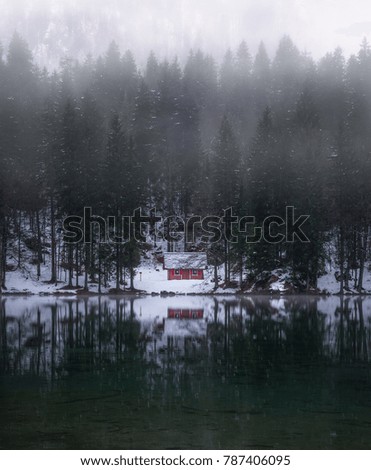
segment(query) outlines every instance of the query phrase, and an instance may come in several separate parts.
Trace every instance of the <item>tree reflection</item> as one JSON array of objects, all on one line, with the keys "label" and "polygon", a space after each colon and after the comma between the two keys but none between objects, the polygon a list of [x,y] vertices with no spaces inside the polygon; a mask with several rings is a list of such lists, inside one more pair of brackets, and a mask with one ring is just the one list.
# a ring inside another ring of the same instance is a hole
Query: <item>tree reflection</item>
[{"label": "tree reflection", "polygon": [[366,324],[363,311],[364,298],[359,297],[342,299],[340,305],[335,308],[335,316],[338,320],[338,325],[336,331],[336,349],[337,355],[342,362],[349,362],[368,361],[368,350],[370,343],[370,319],[369,316]]},{"label": "tree reflection", "polygon": [[[132,362],[149,369],[152,379],[154,373],[152,368],[161,370],[165,374],[179,372],[192,375],[201,364],[210,374],[232,376],[254,374],[264,376],[271,369],[284,368],[291,364],[304,367],[327,362],[364,362],[369,360],[370,330],[370,317],[364,315],[364,298],[339,298],[334,312],[323,310],[326,304],[322,303],[321,311],[316,298],[293,298],[274,300],[267,298],[250,298],[232,299],[214,298],[208,311],[196,318],[183,314],[178,319],[165,317],[147,320],[141,319],[142,307],[135,298],[99,299],[93,302],[87,298],[76,300],[62,300],[42,304],[32,311],[27,308],[22,312],[13,312],[4,298],[0,303],[0,342],[1,358],[0,365],[2,373],[44,375],[54,379],[65,374],[76,373],[88,370],[99,370],[105,364],[127,367]],[[181,325],[180,331],[174,330],[176,324]]]},{"label": "tree reflection", "polygon": [[[3,431],[0,437],[11,447],[19,445],[11,440],[20,432],[12,410],[19,410],[27,438],[34,437],[37,448],[41,438],[33,433],[36,422],[46,433],[48,445],[75,448],[98,445],[104,448],[118,448],[124,440],[129,447],[133,428],[137,447],[148,445],[140,440],[145,434],[151,448],[160,446],[157,431],[175,446],[179,435],[184,446],[199,445],[204,448],[246,446],[248,434],[251,446],[272,445],[267,436],[273,435],[276,443],[285,432],[291,438],[301,432],[302,423],[309,433],[315,425],[322,433],[321,442],[326,442],[330,431],[351,422],[355,412],[360,421],[369,403],[369,363],[370,329],[369,300],[360,298],[305,298],[231,297],[157,298],[97,297],[74,299],[56,299],[37,302],[27,299],[23,302],[4,297],[0,303],[0,371],[4,385],[1,413],[13,434]],[[195,425],[204,429],[195,445],[194,436]],[[345,412],[348,421],[338,421]],[[85,435],[94,436],[91,441]]]}]

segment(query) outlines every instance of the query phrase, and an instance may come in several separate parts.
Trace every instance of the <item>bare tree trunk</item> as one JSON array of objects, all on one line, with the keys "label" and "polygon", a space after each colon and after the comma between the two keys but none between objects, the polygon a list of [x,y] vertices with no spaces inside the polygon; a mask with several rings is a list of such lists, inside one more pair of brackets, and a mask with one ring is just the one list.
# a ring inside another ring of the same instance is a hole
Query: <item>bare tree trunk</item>
[{"label": "bare tree trunk", "polygon": [[77,288],[79,285],[79,246],[80,245],[76,244],[76,260],[75,258],[76,267],[75,265],[76,280],[75,284]]},{"label": "bare tree trunk", "polygon": [[167,221],[167,224],[165,228],[165,231],[167,243],[167,250],[168,252],[172,252],[173,250],[172,244],[170,238],[170,221]]},{"label": "bare tree trunk", "polygon": [[90,269],[90,248],[91,250],[90,244],[86,243],[85,244],[85,264],[84,283],[84,289],[87,290],[88,290],[88,277]]},{"label": "bare tree trunk", "polygon": [[50,283],[52,283],[56,284],[57,280],[56,267],[56,247],[55,226],[54,201],[53,194],[52,196],[51,194],[50,200],[51,222],[51,276]]},{"label": "bare tree trunk", "polygon": [[186,232],[187,228],[187,212],[185,209],[184,214],[184,229],[183,234],[184,238],[183,243],[183,251],[186,252],[187,250],[187,245],[188,233]]},{"label": "bare tree trunk", "polygon": [[95,257],[94,240],[94,236],[90,245],[89,250],[90,255],[89,262],[89,278],[91,282],[95,282],[96,278],[95,277]]},{"label": "bare tree trunk", "polygon": [[18,226],[18,263],[18,268],[20,268],[21,264],[21,211],[19,211]]},{"label": "bare tree trunk", "polygon": [[349,257],[348,255],[347,261],[345,273],[344,285],[345,289],[349,291],[350,290],[349,286],[350,274],[350,262]]},{"label": "bare tree trunk", "polygon": [[39,281],[41,274],[42,253],[41,233],[40,224],[39,210],[36,210],[36,215],[37,235],[37,277]]},{"label": "bare tree trunk", "polygon": [[314,282],[313,286],[316,290],[317,289],[318,281],[318,260],[316,259],[312,262],[314,263],[313,274],[313,282]]},{"label": "bare tree trunk", "polygon": [[3,216],[0,226],[0,283],[0,295],[5,288],[6,290],[6,265],[7,253],[6,255],[7,247],[7,218]]},{"label": "bare tree trunk", "polygon": [[122,246],[120,245],[119,249],[120,253],[120,282],[120,286],[124,285],[125,276],[124,271],[125,271],[125,267],[123,265],[124,263],[122,262],[123,254]]},{"label": "bare tree trunk", "polygon": [[98,292],[100,295],[101,291],[101,267],[102,269],[101,262],[101,256],[100,243],[98,240]]},{"label": "bare tree trunk", "polygon": [[228,282],[232,281],[231,280],[231,260],[230,247],[228,241],[227,244],[227,253],[228,259],[227,257],[228,274]]},{"label": "bare tree trunk", "polygon": [[224,270],[225,268],[224,279],[225,283],[229,282],[228,281],[228,247],[227,245],[228,243],[226,239],[224,241]]},{"label": "bare tree trunk", "polygon": [[68,286],[71,287],[72,287],[73,274],[73,246],[72,244],[68,244],[68,269],[69,275]]},{"label": "bare tree trunk", "polygon": [[131,265],[130,267],[130,289],[133,290],[134,290],[134,277],[135,271],[133,267]]},{"label": "bare tree trunk", "polygon": [[120,250],[119,243],[116,243],[116,290],[118,291],[120,287]]},{"label": "bare tree trunk", "polygon": [[358,279],[357,290],[361,293],[363,289],[363,285],[364,269],[367,250],[368,240],[368,227],[365,227],[362,234],[360,238],[360,261],[359,274]]},{"label": "bare tree trunk", "polygon": [[239,270],[239,283],[240,289],[242,289],[243,281],[243,256],[242,252],[241,251],[239,257],[240,255],[239,265],[240,263]]}]

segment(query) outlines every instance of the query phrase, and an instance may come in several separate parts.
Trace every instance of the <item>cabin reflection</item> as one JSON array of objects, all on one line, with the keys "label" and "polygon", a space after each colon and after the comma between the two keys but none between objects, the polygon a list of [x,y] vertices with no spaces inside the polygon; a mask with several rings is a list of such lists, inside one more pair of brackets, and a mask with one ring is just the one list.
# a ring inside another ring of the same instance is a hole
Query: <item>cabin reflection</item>
[{"label": "cabin reflection", "polygon": [[160,353],[175,354],[182,355],[195,348],[206,340],[207,332],[207,325],[204,316],[204,308],[198,308],[182,307],[176,308],[172,307],[168,307],[166,317],[157,317],[150,328],[150,337],[152,340],[150,347],[152,354]]},{"label": "cabin reflection", "polygon": [[168,313],[167,315],[169,319],[202,319],[204,315],[204,309],[200,309],[178,308],[180,309],[172,308],[168,308]]}]

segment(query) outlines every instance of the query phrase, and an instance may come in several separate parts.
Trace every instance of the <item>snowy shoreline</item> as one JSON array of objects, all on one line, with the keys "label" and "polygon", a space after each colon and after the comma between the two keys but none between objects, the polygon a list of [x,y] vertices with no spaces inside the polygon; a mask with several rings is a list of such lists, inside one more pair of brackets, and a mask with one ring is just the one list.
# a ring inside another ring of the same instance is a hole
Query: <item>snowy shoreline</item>
[{"label": "snowy shoreline", "polygon": [[[136,271],[134,279],[134,290],[129,288],[128,282],[122,283],[117,291],[113,275],[106,284],[102,284],[100,290],[97,280],[90,280],[87,290],[83,288],[85,274],[82,270],[78,277],[74,276],[72,285],[68,285],[66,273],[61,275],[57,283],[50,283],[51,274],[48,262],[41,266],[41,276],[37,277],[33,266],[27,262],[24,268],[8,271],[6,277],[6,287],[0,295],[5,297],[16,296],[28,296],[35,295],[41,297],[49,296],[58,297],[70,297],[79,298],[101,296],[121,297],[156,296],[164,297],[190,295],[225,296],[232,295],[237,297],[256,296],[260,295],[269,297],[308,296],[319,297],[340,296],[340,285],[335,276],[336,266],[327,266],[326,272],[318,280],[317,287],[306,290],[304,286],[297,282],[293,273],[287,269],[278,268],[271,271],[265,271],[254,277],[248,277],[248,272],[244,276],[245,281],[241,288],[237,272],[231,279],[229,284],[225,283],[224,268],[223,264],[217,267],[218,287],[215,288],[215,274],[213,265],[208,267],[204,270],[204,278],[195,280],[169,280],[167,272],[156,258],[156,256],[149,256],[143,257]],[[364,285],[365,289],[360,293],[353,286],[354,282],[349,282],[349,289],[345,289],[342,295],[346,297],[371,295],[371,272],[368,268],[365,273]]]},{"label": "snowy shoreline", "polygon": [[335,297],[366,297],[371,296],[371,292],[346,292],[342,293],[319,292],[307,291],[287,292],[271,291],[273,292],[261,291],[249,291],[243,292],[239,291],[233,292],[222,292],[218,290],[215,292],[176,292],[172,291],[160,292],[124,291],[120,294],[107,292],[98,293],[93,291],[81,293],[73,290],[65,292],[41,292],[19,291],[10,291],[12,292],[3,291],[0,295],[0,299],[3,297],[27,297],[32,296],[44,298],[45,297],[64,297],[82,298],[101,297],[120,298],[133,297],[137,298],[142,297],[158,297],[165,298],[167,297],[192,296],[226,297],[228,296],[243,297],[260,296],[273,298],[294,297],[316,297],[320,298]]}]

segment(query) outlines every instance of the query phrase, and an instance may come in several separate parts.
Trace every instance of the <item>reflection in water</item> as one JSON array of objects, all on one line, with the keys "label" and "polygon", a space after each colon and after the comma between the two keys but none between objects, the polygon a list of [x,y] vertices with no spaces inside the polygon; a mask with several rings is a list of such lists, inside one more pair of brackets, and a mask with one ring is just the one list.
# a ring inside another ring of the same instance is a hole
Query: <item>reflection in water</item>
[{"label": "reflection in water", "polygon": [[178,308],[180,309],[174,308],[168,308],[168,318],[192,319],[198,319],[203,318],[204,310],[203,308],[197,309],[186,309]]},{"label": "reflection in water", "polygon": [[0,301],[0,364],[2,400],[0,404],[1,422],[5,424],[0,431],[0,448],[358,448],[368,447],[371,437],[371,384],[369,356],[371,341],[371,301],[358,298],[288,298],[284,299],[193,297],[185,296],[166,298],[99,298],[72,300],[7,298]]}]

